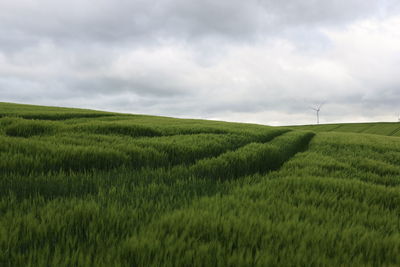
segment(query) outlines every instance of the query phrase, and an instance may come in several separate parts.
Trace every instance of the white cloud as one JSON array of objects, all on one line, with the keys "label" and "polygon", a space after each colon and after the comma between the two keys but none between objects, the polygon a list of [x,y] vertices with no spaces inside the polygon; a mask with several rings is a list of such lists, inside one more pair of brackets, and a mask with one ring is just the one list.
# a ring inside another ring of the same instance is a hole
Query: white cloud
[{"label": "white cloud", "polygon": [[201,4],[178,0],[163,0],[154,6],[145,1],[98,1],[94,9],[91,1],[56,2],[46,0],[34,1],[1,2],[0,12],[0,100],[52,105],[74,106],[130,112],[187,117],[211,118],[272,124],[313,123],[314,115],[309,106],[319,102],[326,101],[321,117],[322,122],[352,121],[390,119],[400,101],[400,78],[397,74],[400,66],[400,17],[396,15],[396,1],[363,1],[359,0],[327,2],[305,1],[288,1],[284,3],[273,1],[206,1]]}]

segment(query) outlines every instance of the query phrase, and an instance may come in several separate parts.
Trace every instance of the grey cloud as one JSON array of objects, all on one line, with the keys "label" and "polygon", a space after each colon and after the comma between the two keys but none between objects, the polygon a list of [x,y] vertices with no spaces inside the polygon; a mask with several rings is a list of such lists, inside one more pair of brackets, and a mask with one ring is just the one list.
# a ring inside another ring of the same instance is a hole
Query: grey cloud
[{"label": "grey cloud", "polygon": [[1,3],[0,32],[9,39],[14,39],[17,44],[22,39],[34,41],[40,38],[50,38],[59,42],[71,41],[83,43],[93,41],[114,43],[126,40],[137,42],[157,43],[161,39],[190,39],[222,37],[241,40],[280,32],[289,27],[321,25],[327,24],[338,25],[373,14],[378,10],[387,10],[396,1],[355,0],[322,1],[308,0],[300,1],[294,0],[286,1],[262,0],[241,1],[237,0],[225,0],[215,1],[211,0],[199,1],[171,0],[149,1],[140,0],[130,1],[123,0],[111,1],[102,0],[96,1],[81,1],[77,0],[63,1],[40,0],[36,1],[17,0]]},{"label": "grey cloud", "polygon": [[[166,79],[163,79],[154,75],[156,77],[145,77],[142,79],[130,79],[130,80],[106,77],[95,77],[91,79],[73,79],[75,78],[66,79],[64,83],[73,92],[89,96],[104,95],[116,95],[126,93],[133,93],[137,95],[150,97],[167,98],[178,95],[182,96],[188,94],[189,92],[180,88],[181,85],[177,84],[173,84],[173,82]],[[164,83],[159,82],[164,80]]]},{"label": "grey cloud", "polygon": [[[400,97],[400,80],[396,74],[400,65],[399,49],[383,45],[394,32],[384,32],[367,48],[359,49],[364,40],[367,45],[371,37],[367,33],[357,45],[352,45],[354,36],[348,27],[363,19],[387,22],[389,18],[398,16],[398,1],[352,0],[322,1],[312,0],[290,1],[257,0],[245,1],[234,0],[206,1],[169,0],[151,1],[140,0],[88,1],[17,0],[0,2],[0,101],[6,101],[81,107],[182,117],[195,117],[253,121],[278,124],[313,121],[313,114],[308,106],[324,101],[323,120],[327,122],[345,118],[359,120],[390,114],[397,108]],[[346,35],[337,39],[330,35],[330,31]]]}]

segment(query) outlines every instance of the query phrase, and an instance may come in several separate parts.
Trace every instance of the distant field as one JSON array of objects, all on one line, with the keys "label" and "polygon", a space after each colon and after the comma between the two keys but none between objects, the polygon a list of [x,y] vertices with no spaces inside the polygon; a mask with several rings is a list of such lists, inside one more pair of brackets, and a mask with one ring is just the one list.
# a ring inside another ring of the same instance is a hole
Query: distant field
[{"label": "distant field", "polygon": [[385,135],[397,135],[400,124],[347,124],[294,127],[271,127],[262,125],[123,114],[77,109],[58,108],[0,103],[0,266],[400,266],[400,138]]},{"label": "distant field", "polygon": [[336,124],[326,124],[316,125],[296,126],[292,128],[297,129],[310,130],[316,132],[332,132],[330,131],[339,132],[350,132],[357,133],[374,134],[390,136],[400,136],[400,123],[394,123],[387,122],[383,123],[358,123]]}]

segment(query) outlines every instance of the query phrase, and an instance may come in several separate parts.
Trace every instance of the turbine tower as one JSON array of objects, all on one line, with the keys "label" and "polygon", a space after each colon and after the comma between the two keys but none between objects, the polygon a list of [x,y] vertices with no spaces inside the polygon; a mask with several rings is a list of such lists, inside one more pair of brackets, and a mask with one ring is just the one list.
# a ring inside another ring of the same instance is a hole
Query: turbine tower
[{"label": "turbine tower", "polygon": [[319,104],[314,107],[311,107],[311,110],[312,108],[315,112],[316,111],[317,120],[317,124],[319,124],[319,113],[323,104],[323,103]]}]

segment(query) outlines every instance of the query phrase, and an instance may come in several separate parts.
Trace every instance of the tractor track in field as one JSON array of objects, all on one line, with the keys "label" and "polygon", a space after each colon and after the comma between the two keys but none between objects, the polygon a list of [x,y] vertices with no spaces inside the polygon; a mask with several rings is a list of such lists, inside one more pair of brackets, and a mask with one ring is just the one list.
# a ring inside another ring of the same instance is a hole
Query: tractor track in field
[{"label": "tractor track in field", "polygon": [[400,132],[400,127],[396,129],[395,130],[388,134],[388,136],[393,136],[399,132]]},{"label": "tractor track in field", "polygon": [[[196,198],[194,198],[178,206],[178,205],[174,208],[163,213],[158,216],[153,217],[148,224],[140,228],[140,231],[147,231],[144,229],[150,229],[149,226],[156,222],[160,220],[160,218],[165,217],[168,213],[172,213],[186,208],[191,206],[192,203],[200,201],[204,197],[212,197],[217,195],[217,192],[211,194],[207,194],[205,193],[201,194],[197,194]],[[269,170],[266,172],[279,171],[283,164],[284,164],[293,158],[296,154],[304,152],[308,150],[310,143],[316,134],[309,134],[305,139],[303,144],[299,148],[295,150],[284,160],[275,168]],[[238,187],[234,187],[223,193],[218,192],[219,195],[228,195]],[[235,178],[239,178],[254,174],[257,172],[252,172],[254,173],[247,174],[240,177]],[[284,133],[271,139],[269,142],[280,136],[286,134]]]},{"label": "tractor track in field", "polygon": [[278,169],[276,169],[272,171],[276,171],[280,169],[285,163],[289,161],[297,155],[297,154],[305,152],[308,150],[311,142],[317,133],[316,133],[312,135],[307,139],[305,144],[296,151],[281,164]]},{"label": "tractor track in field", "polygon": [[[312,139],[316,134],[312,132],[303,133],[295,132],[288,132],[288,133],[275,137],[271,141],[264,143],[251,143],[236,150],[222,154],[218,157],[208,159],[201,161],[192,169],[197,176],[202,177],[216,178],[226,180],[239,178],[243,176],[251,175],[257,173],[262,174],[277,170],[286,162],[299,152],[303,152],[307,150]],[[212,165],[214,169],[208,167]]]},{"label": "tractor track in field", "polygon": [[209,155],[204,157],[200,157],[194,160],[193,162],[189,163],[179,162],[170,166],[171,168],[176,167],[182,165],[189,167],[197,163],[198,161],[216,158],[226,153],[233,152],[238,150],[249,144],[254,143],[258,143],[263,144],[271,142],[272,140],[289,132],[290,131],[283,131],[281,132],[276,132],[275,134],[271,134],[271,136],[262,142],[254,141],[249,141],[241,145],[235,146],[231,148],[225,149],[226,150],[220,152],[213,155]]}]

